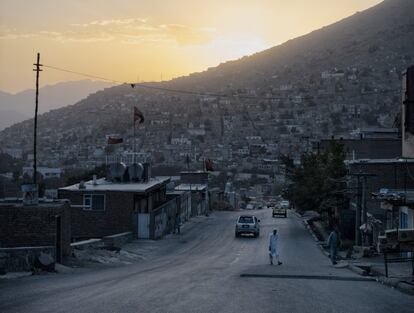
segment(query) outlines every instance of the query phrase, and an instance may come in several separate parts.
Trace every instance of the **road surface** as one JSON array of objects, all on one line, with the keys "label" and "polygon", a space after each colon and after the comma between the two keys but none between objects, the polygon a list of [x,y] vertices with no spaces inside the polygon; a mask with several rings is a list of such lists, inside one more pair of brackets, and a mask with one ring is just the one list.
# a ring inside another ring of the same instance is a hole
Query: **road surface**
[{"label": "road surface", "polygon": [[[0,312],[100,312],[201,312],[289,312],[353,312],[375,313],[386,312],[413,312],[414,298],[373,281],[360,281],[360,277],[348,270],[332,268],[328,259],[321,252],[299,219],[290,212],[287,218],[272,218],[269,209],[254,212],[261,221],[261,238],[234,238],[234,224],[239,212],[215,212],[209,217],[197,218],[183,227],[181,235],[174,235],[159,241],[137,241],[126,248],[142,247],[148,251],[144,260],[130,265],[83,270],[70,274],[54,274],[34,276],[0,282]],[[268,265],[267,236],[275,226],[279,231],[282,266]]]}]

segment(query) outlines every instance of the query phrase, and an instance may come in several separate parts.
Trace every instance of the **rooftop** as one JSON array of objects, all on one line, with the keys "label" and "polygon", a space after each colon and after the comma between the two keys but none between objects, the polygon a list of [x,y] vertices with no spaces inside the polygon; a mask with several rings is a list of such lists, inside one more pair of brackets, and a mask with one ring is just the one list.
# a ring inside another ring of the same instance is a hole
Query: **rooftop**
[{"label": "rooftop", "polygon": [[383,188],[376,192],[372,193],[372,196],[377,199],[387,201],[391,203],[395,203],[412,204],[414,203],[414,190],[394,189]]},{"label": "rooftop", "polygon": [[59,190],[70,191],[112,191],[135,192],[146,192],[157,187],[167,183],[170,181],[170,177],[166,177],[160,176],[161,177],[152,178],[146,182],[124,182],[126,183],[107,181],[105,178],[97,179],[95,185],[92,180],[88,181],[84,183],[84,188],[79,188],[79,183],[67,187],[59,188]]},{"label": "rooftop", "polygon": [[414,159],[404,159],[401,158],[397,159],[362,159],[350,160],[344,162],[347,164],[351,164],[349,165],[358,164],[397,164],[414,163]]},{"label": "rooftop", "polygon": [[12,207],[10,206],[17,207],[40,207],[44,208],[53,207],[59,207],[67,203],[67,200],[61,199],[49,199],[39,198],[39,203],[36,205],[24,205],[23,203],[23,199],[21,198],[13,197],[10,197],[6,198],[0,198],[0,207]]},{"label": "rooftop", "polygon": [[203,191],[207,190],[207,184],[181,184],[175,187],[176,192],[177,191]]}]

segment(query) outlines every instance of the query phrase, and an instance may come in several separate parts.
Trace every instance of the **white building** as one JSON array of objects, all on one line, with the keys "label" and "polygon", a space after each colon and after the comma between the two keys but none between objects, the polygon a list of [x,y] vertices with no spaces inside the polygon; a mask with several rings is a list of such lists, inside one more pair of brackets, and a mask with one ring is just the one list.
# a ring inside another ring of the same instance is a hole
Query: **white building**
[{"label": "white building", "polygon": [[23,155],[23,151],[22,149],[14,148],[4,148],[6,149],[2,149],[2,152],[9,155],[14,158],[17,159],[22,159]]},{"label": "white building", "polygon": [[174,145],[191,145],[191,140],[187,139],[189,138],[183,137],[175,137],[177,138],[172,138],[171,140],[171,144]]},{"label": "white building", "polygon": [[[38,167],[37,167],[37,172],[41,174],[43,178],[43,179],[56,178],[60,178],[62,173],[62,170],[59,168]],[[33,175],[33,167],[29,166],[31,167],[23,167],[22,172],[22,176],[26,175],[30,177],[34,176]]]}]

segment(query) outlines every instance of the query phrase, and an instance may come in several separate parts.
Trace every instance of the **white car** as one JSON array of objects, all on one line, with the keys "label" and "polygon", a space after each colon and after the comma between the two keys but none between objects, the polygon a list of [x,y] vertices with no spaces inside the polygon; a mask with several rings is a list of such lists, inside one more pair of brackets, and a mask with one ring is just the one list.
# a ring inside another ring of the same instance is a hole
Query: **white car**
[{"label": "white car", "polygon": [[280,205],[282,208],[289,209],[290,207],[290,202],[287,200],[282,200],[280,203]]},{"label": "white car", "polygon": [[237,220],[235,228],[235,237],[238,237],[243,234],[253,234],[254,237],[259,237],[260,235],[260,227],[259,222],[261,221],[254,216],[252,215],[241,215]]}]

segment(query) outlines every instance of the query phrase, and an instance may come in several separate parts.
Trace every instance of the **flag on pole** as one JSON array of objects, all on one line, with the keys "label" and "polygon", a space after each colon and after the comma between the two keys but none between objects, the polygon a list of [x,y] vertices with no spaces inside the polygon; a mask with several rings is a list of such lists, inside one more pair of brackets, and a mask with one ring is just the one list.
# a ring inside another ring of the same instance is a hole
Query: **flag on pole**
[{"label": "flag on pole", "polygon": [[144,116],[142,112],[136,107],[134,107],[134,123],[138,121],[139,125],[140,124],[144,122]]},{"label": "flag on pole", "polygon": [[123,138],[118,136],[108,136],[107,139],[107,144],[118,144],[123,143]]}]

